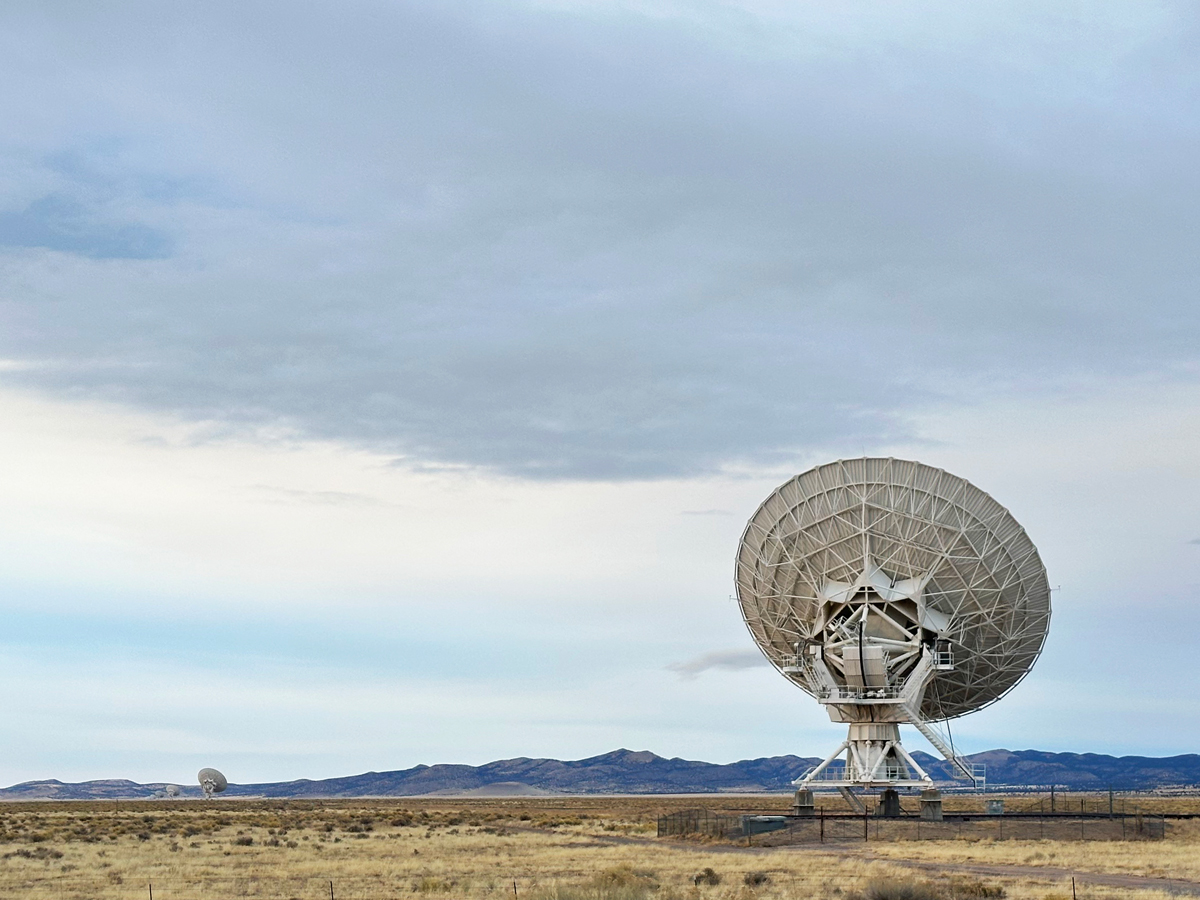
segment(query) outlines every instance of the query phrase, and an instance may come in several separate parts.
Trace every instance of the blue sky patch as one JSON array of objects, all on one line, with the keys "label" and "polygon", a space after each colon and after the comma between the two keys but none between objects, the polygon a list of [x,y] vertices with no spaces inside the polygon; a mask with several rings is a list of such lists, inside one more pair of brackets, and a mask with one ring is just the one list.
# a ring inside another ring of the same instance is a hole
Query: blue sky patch
[{"label": "blue sky patch", "polygon": [[99,259],[161,259],[170,255],[172,240],[165,232],[139,223],[109,221],[76,200],[59,194],[49,194],[35,201],[22,210],[0,212],[0,246],[28,248],[42,248]]}]

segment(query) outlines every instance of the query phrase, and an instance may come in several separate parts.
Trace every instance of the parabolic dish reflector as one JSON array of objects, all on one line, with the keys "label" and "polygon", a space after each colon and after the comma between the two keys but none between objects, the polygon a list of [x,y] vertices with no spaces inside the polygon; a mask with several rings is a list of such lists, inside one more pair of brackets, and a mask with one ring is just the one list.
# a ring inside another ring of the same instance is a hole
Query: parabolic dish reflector
[{"label": "parabolic dish reflector", "polygon": [[224,791],[229,786],[226,777],[219,771],[215,769],[206,767],[201,769],[198,773],[197,778],[201,786],[206,797],[210,797],[214,793],[219,793]]},{"label": "parabolic dish reflector", "polygon": [[[737,598],[747,627],[770,662],[795,684],[827,703],[839,696],[867,698],[876,683],[883,692],[913,671],[924,653],[931,661],[918,711],[925,720],[936,721],[964,715],[992,703],[1014,687],[1032,667],[1043,646],[1050,620],[1050,590],[1044,566],[1032,541],[1010,513],[988,494],[961,478],[914,461],[864,457],[825,464],[788,480],[765,500],[748,523],[739,548],[736,567]],[[866,708],[845,705],[841,721],[865,721]]]}]

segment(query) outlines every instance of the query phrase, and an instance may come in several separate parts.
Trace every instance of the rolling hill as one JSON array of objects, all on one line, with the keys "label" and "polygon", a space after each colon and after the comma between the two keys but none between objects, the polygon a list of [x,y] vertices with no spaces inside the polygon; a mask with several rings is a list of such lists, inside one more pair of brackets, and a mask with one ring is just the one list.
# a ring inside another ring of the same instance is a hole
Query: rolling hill
[{"label": "rolling hill", "polygon": [[[540,758],[520,758],[496,761],[479,766],[444,764],[334,778],[254,784],[231,784],[224,797],[319,798],[441,796],[528,796],[550,794],[655,794],[780,792],[790,790],[791,781],[820,760],[787,755],[720,764],[657,756],[649,751],[619,750],[586,759],[569,761]],[[1075,790],[1131,790],[1200,785],[1200,755],[1192,754],[1163,758],[1000,750],[970,755],[970,761],[987,764],[988,786],[1047,787],[1052,784]],[[140,784],[132,781],[111,779],[71,784],[53,780],[27,782],[0,790],[0,800],[147,799],[166,789],[166,784]],[[948,764],[920,751],[913,754],[935,779],[950,781]],[[198,786],[184,788],[183,796],[199,796]]]}]

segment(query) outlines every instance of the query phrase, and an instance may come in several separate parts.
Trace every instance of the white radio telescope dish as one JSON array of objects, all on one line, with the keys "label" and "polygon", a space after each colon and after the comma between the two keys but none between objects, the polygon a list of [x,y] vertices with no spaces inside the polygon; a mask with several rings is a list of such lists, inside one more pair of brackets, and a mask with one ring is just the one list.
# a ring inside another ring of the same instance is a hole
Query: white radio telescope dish
[{"label": "white radio telescope dish", "polygon": [[[1027,674],[1041,651],[1050,620],[1050,589],[1044,567],[1033,543],[1009,512],[989,495],[961,478],[917,462],[874,457],[828,463],[796,476],[776,489],[752,516],[741,539],[736,566],[737,597],[745,623],[762,652],[783,675],[824,704],[832,720],[849,724],[849,737],[831,756],[796,782],[802,789],[819,783],[840,787],[932,787],[931,779],[900,744],[900,723],[914,724],[964,777],[973,773],[933,724],[978,710],[1002,697]],[[832,765],[844,753],[844,765]]]},{"label": "white radio telescope dish", "polygon": [[216,769],[210,768],[202,768],[198,773],[197,777],[206,799],[211,799],[213,794],[222,792],[227,788],[228,783],[224,775]]}]

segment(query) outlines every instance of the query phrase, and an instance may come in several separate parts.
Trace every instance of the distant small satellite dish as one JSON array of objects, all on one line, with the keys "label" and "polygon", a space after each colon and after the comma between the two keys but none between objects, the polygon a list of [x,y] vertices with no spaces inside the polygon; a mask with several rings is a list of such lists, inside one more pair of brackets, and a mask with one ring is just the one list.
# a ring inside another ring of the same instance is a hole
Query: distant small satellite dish
[{"label": "distant small satellite dish", "polygon": [[223,774],[215,769],[206,767],[200,770],[197,777],[206,799],[211,799],[213,794],[222,792],[227,788],[228,784],[227,780]]},{"label": "distant small satellite dish", "polygon": [[178,785],[170,784],[165,787],[164,792],[165,796],[169,798],[176,798],[180,796],[181,792],[181,788]]}]

